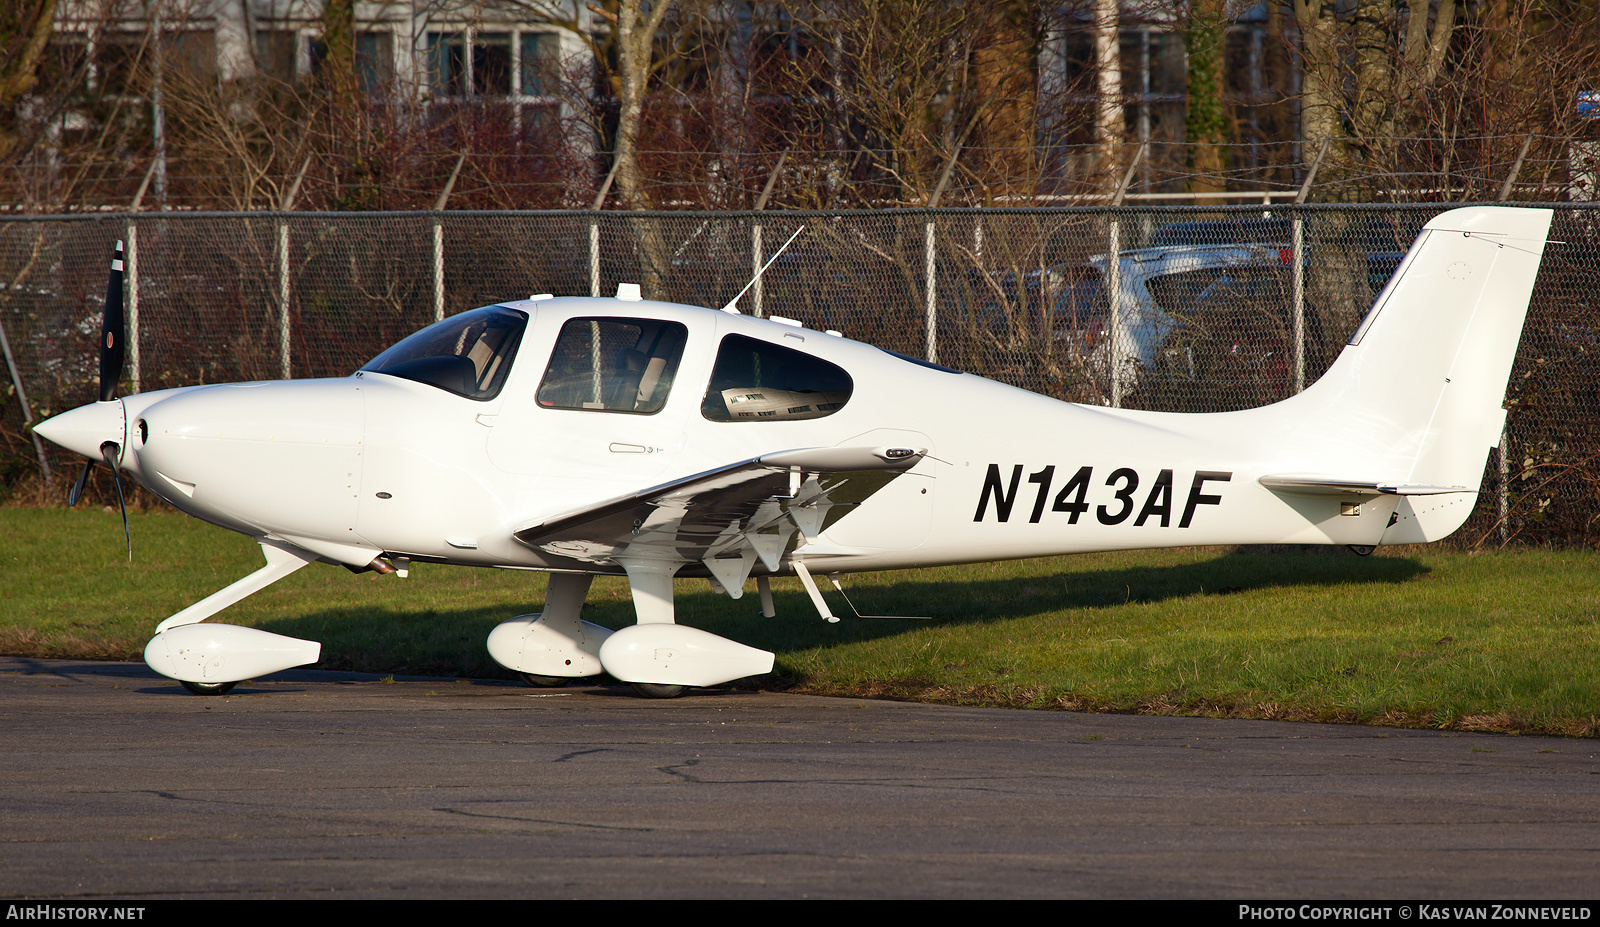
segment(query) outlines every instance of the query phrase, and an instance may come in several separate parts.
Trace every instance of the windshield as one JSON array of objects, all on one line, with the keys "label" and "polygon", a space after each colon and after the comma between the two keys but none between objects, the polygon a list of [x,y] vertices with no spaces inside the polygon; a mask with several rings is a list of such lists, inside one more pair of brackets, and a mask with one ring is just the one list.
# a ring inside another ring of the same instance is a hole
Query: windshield
[{"label": "windshield", "polygon": [[499,306],[491,306],[463,313],[434,324],[400,341],[361,368],[365,372],[382,373],[432,385],[471,399],[483,401],[495,398],[503,385],[528,318],[525,313]]}]

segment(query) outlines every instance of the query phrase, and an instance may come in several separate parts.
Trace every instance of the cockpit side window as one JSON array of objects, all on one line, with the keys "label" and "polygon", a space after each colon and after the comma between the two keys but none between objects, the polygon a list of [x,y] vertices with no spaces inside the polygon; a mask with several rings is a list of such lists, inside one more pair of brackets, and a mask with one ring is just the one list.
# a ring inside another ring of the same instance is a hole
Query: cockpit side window
[{"label": "cockpit side window", "polygon": [[788,421],[820,418],[836,412],[847,403],[853,391],[853,380],[843,368],[800,351],[739,335],[727,335],[721,342],[711,379],[702,402],[702,415],[712,421]]},{"label": "cockpit side window", "polygon": [[687,339],[687,328],[680,323],[647,319],[602,317],[570,319],[563,325],[536,397],[541,408],[652,414],[664,407]]},{"label": "cockpit side window", "polygon": [[490,306],[459,314],[423,329],[397,343],[361,368],[363,372],[383,373],[431,385],[474,400],[485,401],[495,398],[503,386],[528,319],[525,313],[499,306]]}]

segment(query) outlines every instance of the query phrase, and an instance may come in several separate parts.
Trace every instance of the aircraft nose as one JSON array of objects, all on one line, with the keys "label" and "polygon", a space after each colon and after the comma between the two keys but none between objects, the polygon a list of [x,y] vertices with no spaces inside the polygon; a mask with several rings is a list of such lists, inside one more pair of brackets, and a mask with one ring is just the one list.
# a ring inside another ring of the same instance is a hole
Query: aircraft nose
[{"label": "aircraft nose", "polygon": [[62,447],[94,460],[102,460],[101,445],[109,441],[121,447],[125,444],[126,422],[124,406],[119,399],[88,404],[55,416],[35,426],[35,433]]}]

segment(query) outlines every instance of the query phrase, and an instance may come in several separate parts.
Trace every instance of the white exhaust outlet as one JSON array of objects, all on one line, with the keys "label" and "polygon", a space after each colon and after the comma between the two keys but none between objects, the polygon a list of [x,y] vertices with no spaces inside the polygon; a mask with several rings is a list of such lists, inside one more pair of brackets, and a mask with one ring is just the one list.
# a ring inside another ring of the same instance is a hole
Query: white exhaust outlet
[{"label": "white exhaust outlet", "polygon": [[176,627],[157,634],[146,646],[144,656],[146,664],[162,675],[183,681],[211,684],[242,681],[317,661],[320,656],[320,643],[276,634],[253,628],[222,624],[198,623]]},{"label": "white exhaust outlet", "polygon": [[660,623],[649,623],[626,627],[611,634],[599,648],[599,658],[606,672],[622,682],[675,685],[708,686],[770,672],[774,664],[774,654],[744,645],[692,627]]}]

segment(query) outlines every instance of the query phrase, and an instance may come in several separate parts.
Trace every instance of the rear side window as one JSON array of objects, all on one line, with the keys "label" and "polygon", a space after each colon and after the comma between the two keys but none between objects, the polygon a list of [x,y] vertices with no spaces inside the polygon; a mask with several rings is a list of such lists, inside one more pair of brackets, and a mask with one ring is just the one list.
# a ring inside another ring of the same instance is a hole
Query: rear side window
[{"label": "rear side window", "polygon": [[740,335],[727,335],[721,343],[709,385],[702,402],[702,413],[706,419],[719,422],[804,420],[827,416],[846,405],[853,391],[853,380],[843,368],[799,351]]},{"label": "rear side window", "polygon": [[608,317],[572,319],[564,323],[535,399],[542,408],[652,414],[664,406],[686,342],[687,328],[679,323],[658,320]]}]

